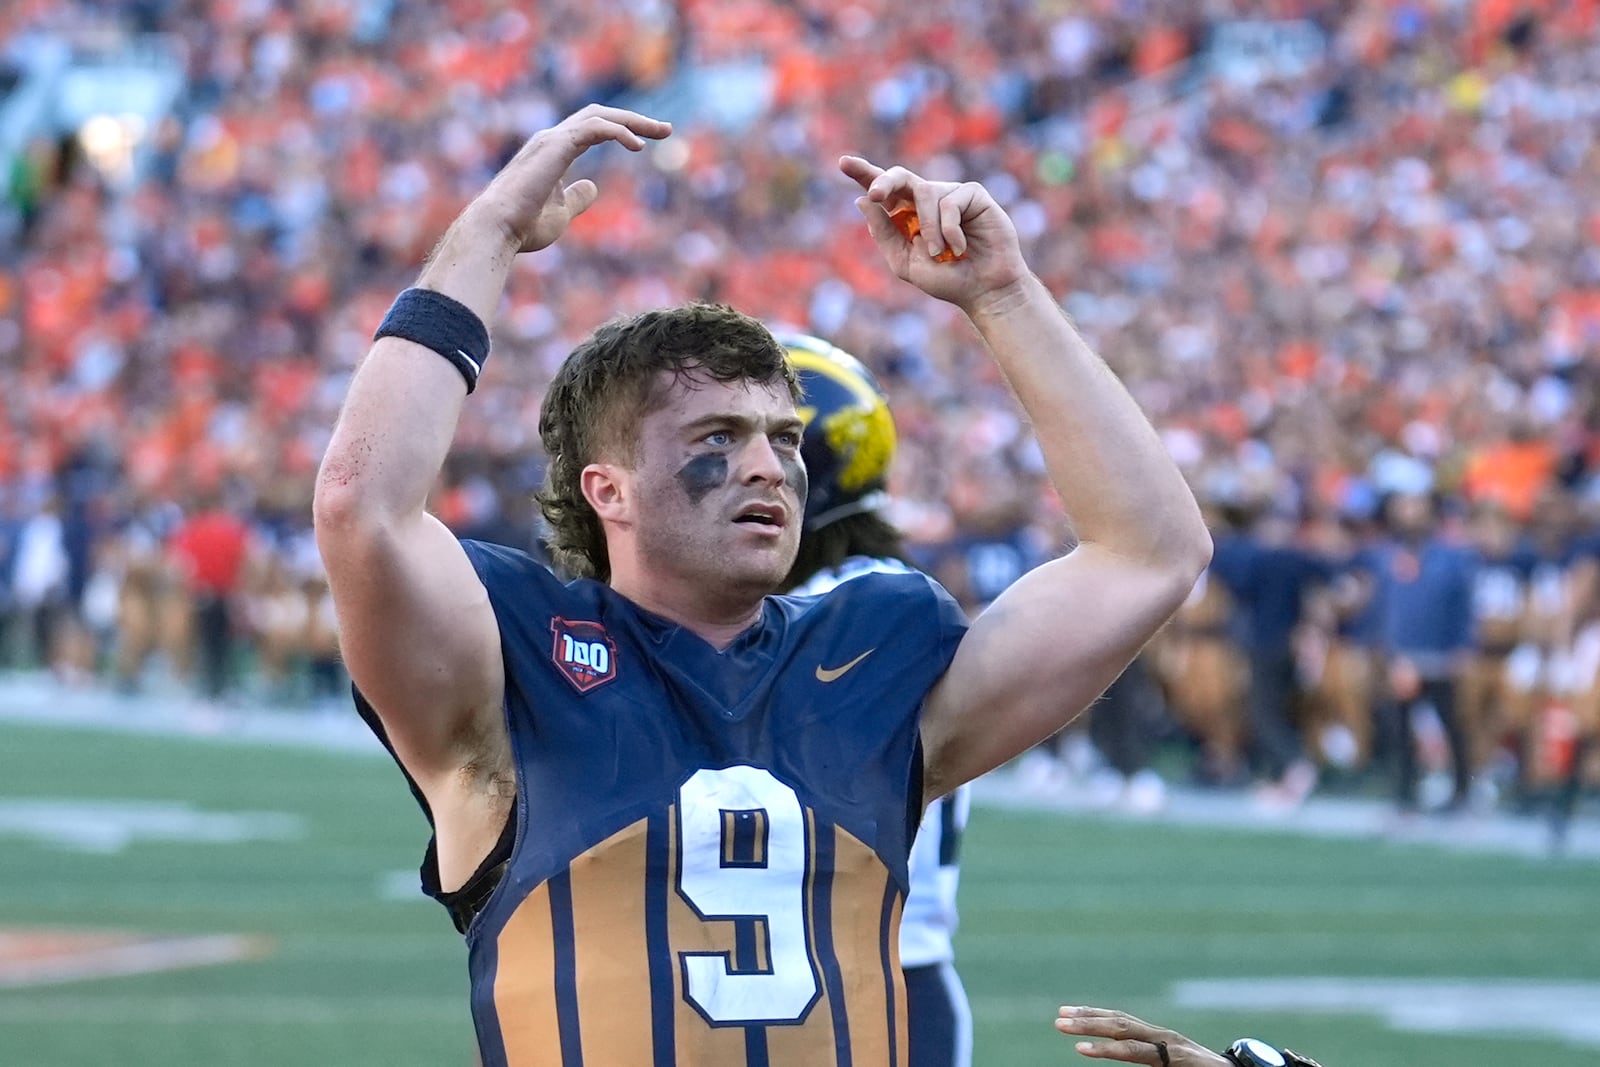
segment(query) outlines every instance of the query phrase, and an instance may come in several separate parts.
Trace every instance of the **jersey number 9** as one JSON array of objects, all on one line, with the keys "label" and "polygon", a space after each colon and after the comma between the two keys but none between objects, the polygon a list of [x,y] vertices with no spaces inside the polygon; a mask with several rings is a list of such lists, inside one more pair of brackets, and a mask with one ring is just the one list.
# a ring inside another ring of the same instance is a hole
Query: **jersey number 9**
[{"label": "jersey number 9", "polygon": [[713,1025],[785,1024],[801,1022],[819,996],[818,978],[812,962],[806,900],[809,849],[804,812],[795,792],[764,769],[746,766],[699,770],[680,787],[678,802],[681,847],[678,892],[702,920],[753,923],[755,939],[765,943],[765,967],[736,969],[730,952],[680,952],[684,993],[691,1004]]}]

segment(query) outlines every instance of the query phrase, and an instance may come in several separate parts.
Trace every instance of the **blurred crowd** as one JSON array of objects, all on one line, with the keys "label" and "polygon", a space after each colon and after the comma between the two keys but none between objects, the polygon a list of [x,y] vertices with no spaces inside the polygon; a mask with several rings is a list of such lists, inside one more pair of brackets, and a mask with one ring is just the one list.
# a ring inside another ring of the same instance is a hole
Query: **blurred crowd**
[{"label": "blurred crowd", "polygon": [[[1151,415],[1216,521],[1218,561],[1189,606],[1076,735],[1130,789],[1160,738],[1183,738],[1206,781],[1258,781],[1288,804],[1317,783],[1387,760],[1411,804],[1432,770],[1456,765],[1524,792],[1574,778],[1600,713],[1587,711],[1596,603],[1589,546],[1600,526],[1600,88],[1594,0],[866,0],[439,0],[19,0],[0,9],[0,46],[21,47],[41,33],[90,47],[138,33],[167,34],[187,67],[186,92],[151,137],[144,177],[129,189],[102,180],[65,141],[33,145],[10,185],[8,240],[0,248],[0,660],[137,689],[155,670],[194,680],[205,692],[329,693],[338,690],[337,635],[308,527],[312,479],[346,384],[384,310],[453,215],[528,135],[588,101],[689,108],[699,117],[641,158],[604,150],[586,165],[603,195],[555,250],[519,263],[494,332],[497,353],[473,398],[433,505],[457,533],[537,549],[538,404],[551,371],[578,339],[611,314],[709,298],[829,338],[868,362],[891,395],[900,429],[893,509],[926,564],[972,609],[1072,541],[1024,423],[972,332],[883,271],[833,162],[842,151],[987,184],[1015,218],[1033,266]],[[1241,25],[1309,27],[1320,46],[1291,63],[1229,61],[1228,31]],[[1465,778],[1447,781],[1440,805],[1472,802]]]}]

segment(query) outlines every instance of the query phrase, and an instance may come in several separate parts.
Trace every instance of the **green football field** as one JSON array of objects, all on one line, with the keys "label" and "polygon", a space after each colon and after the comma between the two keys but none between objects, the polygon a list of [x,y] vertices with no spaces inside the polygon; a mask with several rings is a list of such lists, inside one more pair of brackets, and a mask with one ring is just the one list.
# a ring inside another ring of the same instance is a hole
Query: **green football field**
[{"label": "green football field", "polygon": [[[419,816],[387,760],[365,755],[0,723],[0,1067],[87,1065],[470,1065],[463,950],[440,909],[407,892],[423,836]],[[977,1065],[1085,1063],[1049,1025],[1058,1003],[1116,1005],[1175,1026],[1215,1046],[1247,1032],[1295,1046],[1333,1067],[1471,1067],[1584,1061],[1600,1042],[1600,864],[1460,854],[1424,847],[979,809],[965,843],[959,961],[975,1006]],[[152,972],[147,969],[215,953],[224,961]],[[1588,1027],[1588,1045],[1561,1040],[1563,1023]]]}]

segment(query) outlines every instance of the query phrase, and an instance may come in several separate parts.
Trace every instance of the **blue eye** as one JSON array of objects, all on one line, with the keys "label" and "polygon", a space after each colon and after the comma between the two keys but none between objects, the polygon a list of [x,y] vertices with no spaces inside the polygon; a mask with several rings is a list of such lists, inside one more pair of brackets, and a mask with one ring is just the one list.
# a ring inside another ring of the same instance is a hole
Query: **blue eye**
[{"label": "blue eye", "polygon": [[724,430],[717,430],[705,436],[704,441],[708,444],[719,447],[731,444],[733,439],[731,432]]}]

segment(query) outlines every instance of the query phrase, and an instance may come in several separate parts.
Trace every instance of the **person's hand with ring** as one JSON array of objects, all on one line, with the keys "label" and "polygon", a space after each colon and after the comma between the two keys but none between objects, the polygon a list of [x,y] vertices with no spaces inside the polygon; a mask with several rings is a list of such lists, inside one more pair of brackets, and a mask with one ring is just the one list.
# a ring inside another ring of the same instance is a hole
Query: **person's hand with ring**
[{"label": "person's hand with ring", "polygon": [[1054,1025],[1062,1034],[1105,1039],[1101,1041],[1079,1041],[1074,1048],[1085,1057],[1141,1064],[1151,1067],[1234,1067],[1228,1059],[1175,1031],[1152,1025],[1122,1011],[1084,1006],[1062,1006]]}]

